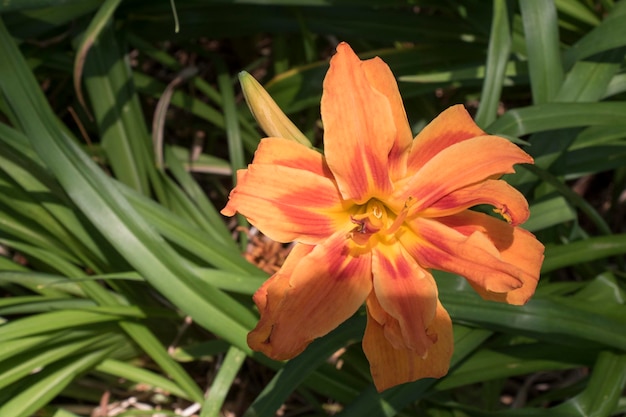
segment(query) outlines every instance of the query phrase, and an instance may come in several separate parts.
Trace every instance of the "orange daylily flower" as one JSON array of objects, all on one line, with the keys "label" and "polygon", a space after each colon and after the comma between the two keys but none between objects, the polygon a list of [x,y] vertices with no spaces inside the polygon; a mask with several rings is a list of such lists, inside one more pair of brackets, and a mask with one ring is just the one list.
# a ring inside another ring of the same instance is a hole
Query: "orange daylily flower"
[{"label": "orange daylily flower", "polygon": [[[262,318],[248,336],[249,347],[277,360],[289,359],[301,353],[311,341],[330,332],[366,303],[367,325],[362,344],[378,391],[406,382],[428,377],[441,377],[447,373],[453,349],[453,337],[450,317],[438,299],[437,286],[429,270],[438,269],[462,275],[484,299],[523,305],[535,291],[543,258],[543,245],[530,233],[518,227],[530,215],[525,197],[498,177],[513,172],[513,164],[534,162],[531,157],[510,141],[481,131],[461,104],[448,108],[413,139],[396,82],[388,66],[379,58],[361,61],[346,43],[340,43],[332,60],[323,85],[321,112],[324,129],[324,155],[291,138],[269,137],[261,141],[251,166],[238,172],[238,183],[221,213],[231,216],[238,212],[269,237],[279,242],[297,242],[281,268],[253,296]],[[479,204],[491,204],[503,220],[469,209]]]}]

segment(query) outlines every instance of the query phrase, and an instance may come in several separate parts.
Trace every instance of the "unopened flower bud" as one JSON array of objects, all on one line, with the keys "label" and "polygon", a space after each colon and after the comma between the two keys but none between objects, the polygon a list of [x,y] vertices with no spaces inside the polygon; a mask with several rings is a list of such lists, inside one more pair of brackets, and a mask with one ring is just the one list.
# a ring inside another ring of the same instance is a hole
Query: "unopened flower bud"
[{"label": "unopened flower bud", "polygon": [[267,92],[249,73],[243,71],[239,73],[239,78],[246,101],[252,114],[263,130],[270,137],[280,137],[296,141],[306,146],[311,147],[311,143],[308,139],[291,121],[281,110],[275,102]]}]

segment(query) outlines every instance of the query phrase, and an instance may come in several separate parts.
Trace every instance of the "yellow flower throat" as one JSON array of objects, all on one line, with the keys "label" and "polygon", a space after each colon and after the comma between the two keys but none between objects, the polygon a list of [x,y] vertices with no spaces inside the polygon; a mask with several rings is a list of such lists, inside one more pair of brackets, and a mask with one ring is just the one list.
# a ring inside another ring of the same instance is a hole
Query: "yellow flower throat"
[{"label": "yellow flower throat", "polygon": [[349,235],[357,244],[362,245],[366,243],[372,235],[377,234],[380,236],[390,236],[395,234],[405,220],[407,216],[409,208],[415,202],[411,196],[406,202],[400,213],[396,214],[380,201],[376,199],[371,199],[365,204],[358,207],[355,214],[351,216],[351,221],[357,225]]}]

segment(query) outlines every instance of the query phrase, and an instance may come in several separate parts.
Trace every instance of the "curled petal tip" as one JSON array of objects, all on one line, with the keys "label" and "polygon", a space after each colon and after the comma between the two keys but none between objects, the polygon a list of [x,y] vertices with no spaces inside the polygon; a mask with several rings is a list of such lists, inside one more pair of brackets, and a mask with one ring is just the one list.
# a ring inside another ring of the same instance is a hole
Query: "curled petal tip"
[{"label": "curled petal tip", "polygon": [[236,210],[231,207],[230,206],[229,204],[220,211],[221,214],[225,216],[230,217],[234,216],[236,214]]},{"label": "curled petal tip", "polygon": [[337,53],[346,53],[346,52],[354,54],[354,52],[353,50],[347,42],[343,41],[337,45],[336,50]]},{"label": "curled petal tip", "polygon": [[449,316],[439,301],[436,310],[436,315],[428,330],[427,336],[433,343],[427,351],[417,351],[407,348],[395,348],[384,336],[384,327],[373,318],[368,303],[368,320],[363,342],[363,349],[370,363],[373,380],[377,391],[381,392],[394,386],[424,378],[439,378],[447,374],[453,350],[453,334],[451,321]]}]

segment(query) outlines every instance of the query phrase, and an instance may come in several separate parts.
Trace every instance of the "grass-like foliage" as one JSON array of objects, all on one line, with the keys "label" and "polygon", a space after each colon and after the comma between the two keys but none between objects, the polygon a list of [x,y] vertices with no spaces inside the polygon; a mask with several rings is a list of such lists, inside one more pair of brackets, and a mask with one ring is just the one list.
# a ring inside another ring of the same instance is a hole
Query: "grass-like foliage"
[{"label": "grass-like foliage", "polygon": [[[626,414],[626,214],[626,2],[610,0],[449,0],[358,0],[175,1],[180,33],[176,33],[171,2],[135,0],[3,0],[0,5],[0,417],[153,415],[180,416],[388,416],[544,416],[549,417],[616,416]],[[330,54],[339,40],[347,40],[361,57],[381,56],[397,76],[414,133],[450,104],[464,103],[484,130],[514,140],[535,158],[535,166],[521,166],[506,179],[525,194],[531,206],[531,219],[525,224],[547,247],[538,293],[523,308],[483,301],[458,277],[436,274],[441,300],[454,320],[455,348],[450,374],[439,380],[425,379],[376,394],[360,344],[366,317],[359,313],[285,365],[250,351],[245,336],[259,317],[250,298],[285,250],[259,238],[246,236],[243,218],[231,223],[219,214],[238,169],[248,163],[262,135],[243,100],[236,76],[242,69],[252,73],[313,143],[320,146],[319,101]],[[241,256],[245,252],[265,267],[265,272]]]}]

